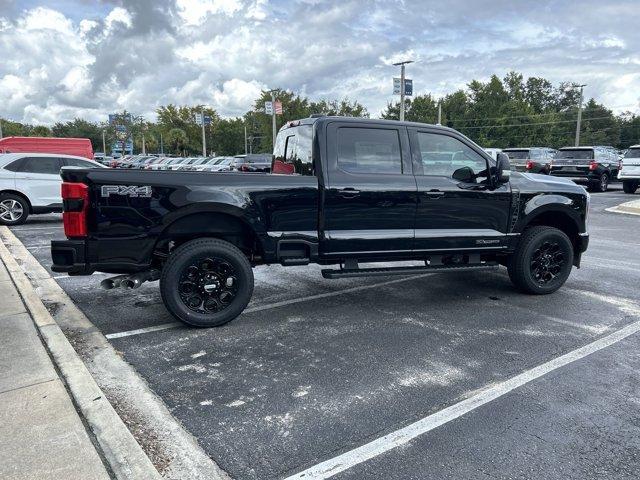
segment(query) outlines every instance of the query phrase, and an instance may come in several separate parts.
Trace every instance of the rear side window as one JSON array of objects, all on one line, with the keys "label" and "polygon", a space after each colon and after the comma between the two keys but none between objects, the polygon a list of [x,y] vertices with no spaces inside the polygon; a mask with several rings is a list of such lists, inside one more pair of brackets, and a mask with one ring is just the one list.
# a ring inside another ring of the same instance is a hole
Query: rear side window
[{"label": "rear side window", "polygon": [[402,174],[402,164],[400,142],[397,130],[364,128],[340,127],[337,133],[337,143],[338,167],[344,171],[352,173]]},{"label": "rear side window", "polygon": [[273,173],[296,174],[308,176],[314,175],[312,151],[312,125],[299,125],[299,126],[282,130],[278,135],[274,152]]},{"label": "rear side window", "polygon": [[19,171],[25,173],[52,174],[59,174],[62,164],[62,160],[54,157],[29,157],[24,159],[24,162],[21,166]]},{"label": "rear side window", "polygon": [[23,164],[25,160],[26,159],[23,158],[16,160],[5,166],[4,169],[10,171],[14,172],[18,172],[21,171],[22,164]]},{"label": "rear side window", "polygon": [[624,158],[640,158],[640,148],[632,148],[628,150]]}]

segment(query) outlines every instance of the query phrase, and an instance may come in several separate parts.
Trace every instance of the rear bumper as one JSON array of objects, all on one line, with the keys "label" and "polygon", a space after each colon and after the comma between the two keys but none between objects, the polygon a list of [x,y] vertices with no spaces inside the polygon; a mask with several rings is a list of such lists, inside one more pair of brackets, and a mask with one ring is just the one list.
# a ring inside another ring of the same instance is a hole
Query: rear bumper
[{"label": "rear bumper", "polygon": [[67,273],[70,275],[91,275],[94,271],[86,261],[87,246],[85,240],[64,240],[62,241],[51,241],[51,254],[53,262],[52,271],[62,273]]}]

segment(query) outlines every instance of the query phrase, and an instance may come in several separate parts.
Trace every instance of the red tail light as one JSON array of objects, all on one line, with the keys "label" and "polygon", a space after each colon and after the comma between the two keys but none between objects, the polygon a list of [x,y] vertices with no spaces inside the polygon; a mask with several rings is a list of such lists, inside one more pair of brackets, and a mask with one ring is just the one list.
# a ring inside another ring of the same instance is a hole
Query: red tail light
[{"label": "red tail light", "polygon": [[534,166],[534,163],[530,160],[526,162],[526,167],[525,165],[526,170],[532,170]]},{"label": "red tail light", "polygon": [[87,237],[87,213],[89,206],[89,191],[87,185],[80,183],[75,183],[63,182],[61,191],[64,206],[63,221],[65,234],[68,238]]},{"label": "red tail light", "polygon": [[591,161],[589,165],[589,170],[593,171],[597,169],[598,167],[598,162],[594,161]]}]

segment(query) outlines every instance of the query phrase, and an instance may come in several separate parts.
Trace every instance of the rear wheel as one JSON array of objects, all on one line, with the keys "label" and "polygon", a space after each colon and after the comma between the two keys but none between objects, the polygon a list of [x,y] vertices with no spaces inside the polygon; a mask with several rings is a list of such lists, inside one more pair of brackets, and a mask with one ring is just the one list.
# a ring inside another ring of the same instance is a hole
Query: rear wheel
[{"label": "rear wheel", "polygon": [[210,327],[223,325],[240,315],[248,303],[253,293],[254,281],[251,265],[245,255],[233,245],[225,241],[214,239],[198,239],[183,244],[172,253],[163,269],[160,281],[161,296],[166,307],[173,316],[190,325],[201,327]]},{"label": "rear wheel", "polygon": [[591,190],[597,192],[605,192],[608,190],[609,180],[609,176],[607,173],[603,173],[600,177],[599,180],[596,181],[591,184]]},{"label": "rear wheel", "polygon": [[508,266],[509,277],[516,287],[527,293],[534,294],[548,294],[554,292],[562,286],[570,274],[573,262],[573,246],[568,236],[563,232],[555,228],[546,226],[535,226],[525,231],[521,238],[517,249],[510,259]]},{"label": "rear wheel", "polygon": [[623,181],[623,189],[624,193],[630,194],[634,194],[636,191],[638,187],[639,183],[637,180],[630,181],[626,180],[628,181]]},{"label": "rear wheel", "polygon": [[26,200],[21,196],[9,193],[0,194],[0,224],[9,226],[14,225],[19,225],[25,223],[29,214],[29,206]]}]

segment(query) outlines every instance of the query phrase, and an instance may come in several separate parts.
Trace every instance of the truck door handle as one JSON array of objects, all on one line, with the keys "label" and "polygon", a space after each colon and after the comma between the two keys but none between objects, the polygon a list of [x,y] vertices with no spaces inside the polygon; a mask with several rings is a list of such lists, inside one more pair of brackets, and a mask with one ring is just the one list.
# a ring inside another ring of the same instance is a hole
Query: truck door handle
[{"label": "truck door handle", "polygon": [[343,188],[345,189],[340,189],[338,192],[339,195],[346,198],[351,198],[355,197],[360,194],[360,191],[356,189],[352,188]]},{"label": "truck door handle", "polygon": [[424,193],[430,198],[434,198],[436,199],[442,197],[445,193],[445,192],[438,190],[433,189]]}]

